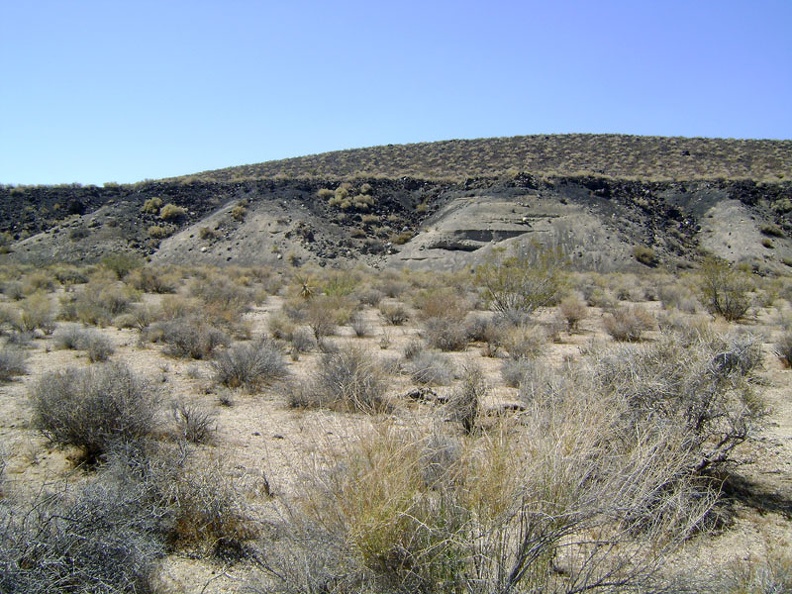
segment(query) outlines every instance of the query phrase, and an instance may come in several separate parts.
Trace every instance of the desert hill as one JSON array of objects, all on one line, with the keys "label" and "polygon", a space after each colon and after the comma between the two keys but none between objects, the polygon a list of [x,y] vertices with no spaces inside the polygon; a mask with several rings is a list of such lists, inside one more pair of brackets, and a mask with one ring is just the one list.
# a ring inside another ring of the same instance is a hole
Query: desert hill
[{"label": "desert hill", "polygon": [[205,172],[185,177],[141,182],[133,185],[0,187],[0,226],[7,260],[40,264],[57,260],[91,263],[110,253],[133,251],[156,262],[254,265],[284,262],[293,266],[308,262],[333,266],[362,262],[373,267],[400,266],[448,269],[475,264],[495,246],[546,246],[558,249],[582,268],[605,270],[655,266],[688,267],[704,250],[766,270],[785,270],[792,261],[790,212],[792,204],[792,141],[665,138],[609,135],[557,135],[451,141],[350,150]]}]

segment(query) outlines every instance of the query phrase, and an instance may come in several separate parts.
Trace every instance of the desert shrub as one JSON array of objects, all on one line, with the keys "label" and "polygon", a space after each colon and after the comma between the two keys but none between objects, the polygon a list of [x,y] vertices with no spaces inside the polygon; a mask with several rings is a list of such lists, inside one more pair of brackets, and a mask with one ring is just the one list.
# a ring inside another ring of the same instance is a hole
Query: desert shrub
[{"label": "desert shrub", "polygon": [[288,372],[280,347],[273,341],[267,338],[262,338],[252,343],[238,344],[216,354],[212,363],[216,382],[230,388],[243,388],[249,392],[254,392],[261,388],[285,377]]},{"label": "desert shrub", "polygon": [[48,334],[52,333],[55,327],[54,320],[54,308],[51,299],[45,293],[34,293],[20,302],[17,315],[11,320],[16,330],[23,332],[31,332],[35,330],[40,330]]},{"label": "desert shrub", "polygon": [[389,408],[385,396],[387,385],[384,371],[378,362],[363,349],[355,347],[347,347],[334,352],[324,353],[310,381],[291,386],[289,398],[292,407],[320,407],[346,411],[356,411],[370,413],[384,412]]},{"label": "desert shrub", "polygon": [[249,310],[250,306],[254,300],[254,295],[252,290],[237,283],[225,276],[212,274],[207,278],[199,279],[191,283],[189,289],[190,295],[199,299],[205,305],[202,309],[203,316],[216,324],[232,325],[239,321],[243,313]]},{"label": "desert shrub", "polygon": [[581,367],[582,375],[575,378],[575,382],[591,382],[585,390],[595,393],[612,392],[620,398],[632,424],[655,423],[675,432],[672,437],[687,448],[684,463],[688,470],[698,473],[728,461],[732,451],[749,436],[765,413],[764,405],[755,393],[750,380],[755,369],[761,365],[762,355],[761,343],[752,335],[745,333],[719,335],[713,332],[693,335],[671,332],[662,334],[658,341],[640,345],[625,345],[617,348],[595,347],[586,353]]},{"label": "desert shrub", "polygon": [[0,292],[12,301],[17,301],[23,299],[25,295],[23,284],[20,280],[4,280],[0,286]]},{"label": "desert shrub", "polygon": [[162,311],[158,308],[154,306],[141,304],[132,304],[128,311],[117,316],[113,319],[113,323],[118,329],[127,328],[131,328],[143,330],[162,317]]},{"label": "desert shrub", "polygon": [[163,205],[162,199],[158,197],[153,197],[146,200],[141,210],[143,213],[152,214],[158,214],[160,210]]},{"label": "desert shrub", "polygon": [[783,333],[781,337],[777,342],[775,346],[775,351],[777,355],[785,365],[788,367],[792,366],[792,331],[787,330]]},{"label": "desert shrub", "polygon": [[0,347],[0,381],[8,381],[17,376],[27,374],[26,354],[19,349],[7,346]]},{"label": "desert shrub", "polygon": [[123,280],[129,272],[144,265],[141,259],[137,254],[131,253],[115,253],[102,258],[101,263],[104,268],[113,272],[117,280]]},{"label": "desert shrub", "polygon": [[735,321],[744,317],[750,308],[750,293],[754,287],[750,277],[745,273],[732,267],[727,261],[713,257],[708,257],[702,264],[699,271],[698,284],[704,305],[710,313],[719,315],[730,321]]},{"label": "desert shrub", "polygon": [[142,337],[152,342],[165,343],[164,354],[178,358],[210,359],[217,347],[229,345],[230,339],[225,332],[200,319],[189,317],[185,318],[177,318],[156,323],[147,328]]},{"label": "desert shrub", "polygon": [[317,341],[334,334],[338,326],[349,322],[353,316],[354,310],[351,300],[344,297],[320,295],[308,300],[305,309],[305,322],[311,329]]},{"label": "desert shrub", "polygon": [[466,298],[453,288],[441,288],[420,291],[413,299],[414,304],[418,312],[418,317],[422,320],[426,320],[436,318],[445,318],[460,321],[464,319],[472,307]]},{"label": "desert shrub", "polygon": [[562,260],[561,255],[533,244],[526,253],[508,256],[498,251],[493,258],[476,269],[476,283],[482,290],[484,299],[490,308],[499,315],[515,320],[521,320],[539,307],[556,305],[563,296],[565,280],[562,271]]},{"label": "desert shrub", "polygon": [[384,297],[384,293],[379,289],[368,286],[358,287],[354,292],[354,297],[363,305],[377,308]]},{"label": "desert shrub", "polygon": [[780,541],[775,547],[765,543],[766,551],[757,558],[752,555],[723,565],[719,571],[707,572],[697,580],[690,578],[693,576],[682,576],[680,581],[692,591],[716,594],[744,594],[748,593],[767,594],[783,593],[792,591],[792,560]]},{"label": "desert shrub", "polygon": [[423,385],[449,385],[453,380],[455,376],[455,367],[453,361],[445,354],[422,349],[416,354],[409,357],[405,356],[407,361],[404,367],[406,371],[414,382]]},{"label": "desert shrub", "polygon": [[152,434],[158,425],[159,403],[157,395],[123,363],[105,363],[100,365],[82,369],[70,368],[65,370],[45,373],[31,389],[30,398],[34,414],[33,425],[54,443],[81,447],[89,461],[96,461],[114,448],[137,444]]},{"label": "desert shrub", "polygon": [[439,349],[443,351],[462,351],[466,349],[469,341],[466,327],[459,320],[452,317],[433,317],[424,320],[423,325],[425,338],[427,343],[430,347]]},{"label": "desert shrub", "polygon": [[[569,592],[611,587],[615,583],[639,591],[648,590],[657,562],[695,530],[714,501],[714,490],[694,489],[695,482],[675,464],[684,444],[665,445],[662,435],[622,433],[622,419],[612,400],[600,401],[600,395],[572,394],[565,398],[542,399],[525,412],[530,418],[527,427],[505,423],[484,432],[476,432],[460,441],[434,431],[428,436],[411,427],[387,422],[349,443],[343,454],[344,463],[321,465],[330,469],[309,482],[290,512],[280,534],[264,545],[266,561],[259,566],[286,591],[309,582],[305,563],[271,556],[267,551],[281,550],[301,536],[307,550],[331,549],[343,583],[357,584],[353,591],[404,592]],[[473,372],[464,389],[466,408],[479,397],[484,385]],[[339,584],[335,581],[324,581],[316,587]],[[319,566],[317,575],[328,576]]]},{"label": "desert shrub", "polygon": [[67,491],[59,496],[42,493],[32,500],[0,506],[0,562],[4,570],[0,573],[0,592],[31,594],[89,592],[109,594],[123,592],[150,593],[155,591],[153,580],[160,559],[165,555],[164,526],[167,509],[163,502],[153,495],[149,484],[125,469],[123,477],[116,476],[122,472],[103,472],[96,479],[73,493]]},{"label": "desert shrub", "polygon": [[168,497],[172,519],[167,536],[168,543],[171,547],[187,551],[193,555],[217,557],[225,561],[235,562],[246,555],[244,542],[255,537],[255,525],[248,515],[241,496],[233,482],[228,479],[219,463],[193,457],[169,475],[160,476],[168,482],[162,489]]},{"label": "desert shrub", "polygon": [[268,321],[268,329],[270,334],[274,339],[281,340],[290,340],[295,331],[296,325],[284,312],[279,311],[271,314]]},{"label": "desert shrub", "polygon": [[612,313],[603,317],[603,324],[607,333],[617,341],[625,341],[632,342],[640,340],[643,332],[653,329],[656,324],[654,317],[645,309],[639,306],[625,306],[617,309]]},{"label": "desert shrub", "polygon": [[296,328],[292,334],[289,341],[289,353],[293,361],[298,360],[301,354],[311,351],[316,344],[312,332],[306,328]]},{"label": "desert shrub", "polygon": [[640,263],[650,267],[655,267],[658,263],[658,259],[654,250],[646,246],[635,246],[632,251],[633,257]]},{"label": "desert shrub", "polygon": [[217,430],[216,416],[214,412],[197,403],[181,399],[173,402],[171,406],[171,414],[175,425],[178,438],[196,444],[204,444],[211,443]]},{"label": "desert shrub", "polygon": [[688,313],[695,313],[700,310],[700,304],[694,292],[688,287],[682,284],[676,283],[662,285],[659,289],[659,299],[664,309],[677,309],[680,311]]},{"label": "desert shrub", "polygon": [[230,215],[234,220],[239,222],[244,220],[248,212],[246,202],[240,200],[230,211]]},{"label": "desert shrub", "polygon": [[137,301],[139,297],[138,293],[128,286],[114,282],[92,280],[72,293],[68,293],[61,298],[61,305],[60,318],[69,321],[78,321],[88,325],[107,326],[115,317],[127,312],[133,302]]},{"label": "desert shrub", "polygon": [[507,352],[510,358],[515,359],[530,358],[535,357],[541,354],[546,350],[548,341],[547,330],[538,324],[524,323],[516,326],[508,325],[502,328],[501,332],[500,343]]},{"label": "desert shrub", "polygon": [[409,319],[409,313],[406,307],[400,303],[385,303],[380,305],[379,310],[380,316],[388,325],[397,326],[404,325]]},{"label": "desert shrub", "polygon": [[221,237],[221,233],[217,229],[213,229],[207,226],[202,226],[199,230],[199,237],[201,240],[208,241],[219,239]]},{"label": "desert shrub", "polygon": [[86,329],[74,324],[61,327],[54,333],[53,337],[56,348],[74,350],[85,350],[91,362],[99,362],[106,361],[114,352],[114,348],[111,340],[94,329]]},{"label": "desert shrub", "polygon": [[380,282],[379,287],[386,297],[393,299],[397,299],[408,290],[410,284],[396,276],[386,273]]},{"label": "desert shrub", "polygon": [[179,221],[185,218],[187,213],[187,209],[171,203],[163,205],[159,212],[159,215],[162,220],[169,221]]},{"label": "desert shrub", "polygon": [[31,295],[38,292],[48,293],[55,290],[55,280],[52,274],[48,271],[37,271],[25,275],[23,285],[23,291],[25,295]]},{"label": "desert shrub", "polygon": [[558,314],[560,319],[565,322],[567,331],[571,333],[578,331],[580,322],[588,317],[588,311],[586,303],[577,296],[570,296],[563,299],[558,305]]},{"label": "desert shrub", "polygon": [[501,366],[501,376],[506,386],[514,388],[519,388],[525,377],[530,371],[535,364],[535,360],[526,358],[517,358],[515,359],[509,358],[504,360]]},{"label": "desert shrub", "polygon": [[482,407],[484,399],[489,391],[489,387],[479,366],[469,366],[464,369],[461,383],[453,393],[446,406],[450,418],[461,423],[466,434],[470,434],[477,428],[478,420]]},{"label": "desert shrub", "polygon": [[89,278],[85,271],[75,266],[65,264],[61,264],[54,268],[54,275],[57,281],[66,287],[69,287],[78,284],[82,284],[88,282]]},{"label": "desert shrub", "polygon": [[371,329],[367,321],[359,312],[354,312],[350,321],[350,325],[356,337],[361,338],[365,338],[371,334]]},{"label": "desert shrub", "polygon": [[785,235],[784,231],[778,225],[772,224],[764,224],[760,226],[760,232],[765,235],[772,237],[784,237]]},{"label": "desert shrub", "polygon": [[156,240],[163,239],[167,237],[172,234],[174,229],[172,227],[168,226],[153,225],[148,227],[147,232],[149,237]]}]

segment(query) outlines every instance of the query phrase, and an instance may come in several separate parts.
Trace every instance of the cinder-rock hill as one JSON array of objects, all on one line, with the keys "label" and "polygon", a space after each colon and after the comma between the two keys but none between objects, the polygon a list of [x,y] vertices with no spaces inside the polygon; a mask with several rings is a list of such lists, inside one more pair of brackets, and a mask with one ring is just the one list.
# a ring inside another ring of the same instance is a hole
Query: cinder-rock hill
[{"label": "cinder-rock hill", "polygon": [[365,265],[453,269],[475,264],[497,247],[541,245],[558,249],[582,267],[603,271],[654,266],[688,267],[706,250],[734,261],[744,261],[761,270],[788,270],[792,263],[792,141],[750,141],[573,135],[444,142],[345,151],[130,185],[0,187],[0,224],[6,261],[39,264],[56,261],[91,262],[115,252],[135,251],[154,262],[184,264],[243,265],[316,263],[323,266]]}]

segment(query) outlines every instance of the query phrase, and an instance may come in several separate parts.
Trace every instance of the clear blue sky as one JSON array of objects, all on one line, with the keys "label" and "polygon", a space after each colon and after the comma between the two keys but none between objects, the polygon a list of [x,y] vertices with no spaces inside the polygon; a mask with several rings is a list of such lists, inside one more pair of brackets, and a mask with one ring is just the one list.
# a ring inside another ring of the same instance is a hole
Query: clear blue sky
[{"label": "clear blue sky", "polygon": [[29,184],[131,182],[347,148],[449,139],[567,132],[792,139],[792,0],[492,0],[486,1],[180,0],[0,0],[0,183]]}]

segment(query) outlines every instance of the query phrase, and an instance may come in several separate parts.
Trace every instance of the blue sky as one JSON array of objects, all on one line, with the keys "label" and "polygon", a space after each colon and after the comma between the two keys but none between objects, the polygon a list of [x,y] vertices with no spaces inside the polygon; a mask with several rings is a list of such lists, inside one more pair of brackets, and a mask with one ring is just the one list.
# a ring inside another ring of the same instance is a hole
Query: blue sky
[{"label": "blue sky", "polygon": [[340,149],[450,139],[549,133],[622,133],[646,135],[792,139],[792,0],[711,0],[401,1],[384,3],[374,1],[114,0],[0,0],[0,183],[25,184],[131,182]]}]

